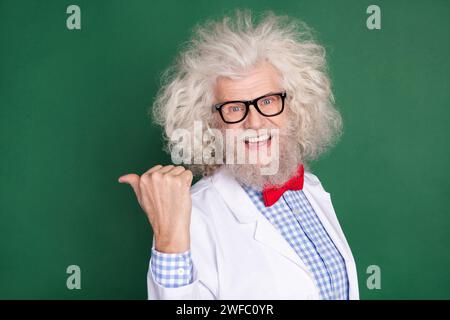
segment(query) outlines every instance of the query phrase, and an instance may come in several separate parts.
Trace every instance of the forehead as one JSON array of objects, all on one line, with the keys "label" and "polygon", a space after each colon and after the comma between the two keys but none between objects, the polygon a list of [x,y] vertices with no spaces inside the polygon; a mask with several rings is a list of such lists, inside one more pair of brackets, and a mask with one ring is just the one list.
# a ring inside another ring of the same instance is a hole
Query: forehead
[{"label": "forehead", "polygon": [[218,77],[216,82],[215,93],[216,99],[219,103],[221,101],[238,100],[250,100],[271,92],[276,92],[281,91],[280,83],[281,81],[281,77],[278,71],[269,63],[265,63],[257,66],[244,73],[242,77],[238,79],[234,79],[226,77]]}]

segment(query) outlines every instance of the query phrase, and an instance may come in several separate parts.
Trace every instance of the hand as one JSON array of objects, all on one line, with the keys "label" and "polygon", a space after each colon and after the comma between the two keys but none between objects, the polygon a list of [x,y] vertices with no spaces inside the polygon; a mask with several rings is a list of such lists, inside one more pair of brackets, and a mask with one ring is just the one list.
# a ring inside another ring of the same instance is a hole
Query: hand
[{"label": "hand", "polygon": [[192,203],[190,192],[190,188],[193,176],[192,172],[181,166],[167,165],[169,166],[156,165],[141,176],[134,174],[128,174],[120,177],[118,182],[130,184],[136,195],[138,201],[141,207],[145,212],[151,224],[155,237],[155,250],[167,253],[179,253],[187,251],[190,247],[190,222]]}]

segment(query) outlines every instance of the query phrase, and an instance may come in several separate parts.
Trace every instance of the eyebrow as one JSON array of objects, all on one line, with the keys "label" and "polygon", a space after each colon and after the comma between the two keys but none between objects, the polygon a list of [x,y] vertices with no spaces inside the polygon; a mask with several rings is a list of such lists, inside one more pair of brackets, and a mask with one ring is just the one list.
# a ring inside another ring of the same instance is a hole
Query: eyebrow
[{"label": "eyebrow", "polygon": [[240,99],[242,100],[237,99],[231,100],[227,100],[220,102],[214,104],[214,107],[215,106],[226,103],[231,102],[247,102],[252,101],[257,99],[268,95],[282,93],[286,91],[284,90],[280,90],[276,91],[271,91],[267,93],[252,99],[244,100],[246,99]]}]

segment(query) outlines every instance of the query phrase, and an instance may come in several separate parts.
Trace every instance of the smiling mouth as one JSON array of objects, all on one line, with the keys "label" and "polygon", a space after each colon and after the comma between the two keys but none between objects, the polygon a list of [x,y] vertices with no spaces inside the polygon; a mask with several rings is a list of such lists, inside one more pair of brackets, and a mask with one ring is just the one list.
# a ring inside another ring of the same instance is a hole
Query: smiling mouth
[{"label": "smiling mouth", "polygon": [[257,146],[266,144],[267,142],[271,140],[272,136],[268,134],[263,134],[263,135],[252,137],[245,137],[244,141],[247,146]]}]

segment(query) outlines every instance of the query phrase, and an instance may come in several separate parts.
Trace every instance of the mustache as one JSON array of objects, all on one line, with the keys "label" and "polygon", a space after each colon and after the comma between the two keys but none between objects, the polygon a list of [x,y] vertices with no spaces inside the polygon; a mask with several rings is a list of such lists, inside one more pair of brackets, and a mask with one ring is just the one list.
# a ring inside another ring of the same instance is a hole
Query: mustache
[{"label": "mustache", "polygon": [[277,133],[281,137],[287,137],[292,136],[295,132],[295,127],[292,122],[288,122],[287,124],[281,127],[275,126],[268,126],[255,128],[251,127],[247,128],[240,128],[232,129],[224,127],[218,129],[224,133],[227,132],[231,133],[233,137],[239,140],[244,140],[248,138],[259,137],[269,134],[269,135]]}]

